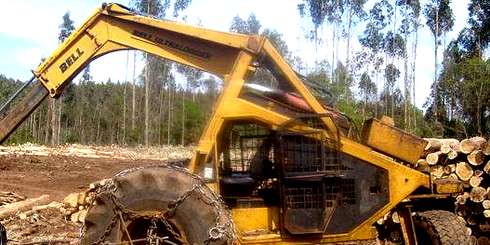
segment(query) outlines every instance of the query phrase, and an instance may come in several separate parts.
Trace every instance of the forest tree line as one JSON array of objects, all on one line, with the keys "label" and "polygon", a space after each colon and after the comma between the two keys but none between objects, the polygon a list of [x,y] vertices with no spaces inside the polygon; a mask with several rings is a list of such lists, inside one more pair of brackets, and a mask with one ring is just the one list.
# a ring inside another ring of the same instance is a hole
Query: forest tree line
[{"label": "forest tree line", "polygon": [[[365,118],[386,116],[393,117],[397,126],[424,137],[450,137],[461,138],[475,135],[490,136],[490,63],[484,54],[490,42],[490,4],[483,0],[471,0],[468,6],[469,16],[466,26],[455,40],[448,40],[447,33],[453,29],[454,17],[449,0],[430,0],[422,3],[417,0],[384,0],[378,1],[356,0],[303,0],[297,7],[299,16],[311,22],[311,29],[306,28],[304,33],[308,40],[316,46],[328,45],[328,53],[318,53],[313,67],[291,52],[281,33],[263,26],[260,21],[253,13],[244,19],[237,15],[230,24],[229,31],[247,34],[258,34],[268,37],[280,52],[298,72],[328,89],[335,100],[335,107],[347,114],[360,127]],[[195,144],[212,112],[213,105],[221,90],[221,80],[201,71],[158,58],[152,55],[127,51],[127,56],[132,55],[144,60],[144,67],[141,74],[135,74],[126,81],[94,81],[90,74],[90,66],[85,69],[80,79],[71,83],[58,100],[48,99],[29,117],[10,139],[10,143],[30,142],[55,145],[64,143],[149,145],[166,144]],[[430,96],[426,99],[423,111],[415,106],[416,90],[416,70],[427,68],[417,67],[419,31],[424,25],[431,30],[434,44],[434,75]],[[158,0],[133,0],[130,6],[138,11],[160,18],[186,19],[183,13],[192,4],[191,0],[162,1]],[[23,82],[0,75],[0,101],[5,101]],[[67,12],[62,18],[58,40],[62,42],[74,29],[73,22]],[[363,49],[352,50],[351,46],[355,37]],[[339,47],[342,43],[346,44],[345,55],[341,55]],[[443,54],[442,62],[437,59],[439,51]]]}]

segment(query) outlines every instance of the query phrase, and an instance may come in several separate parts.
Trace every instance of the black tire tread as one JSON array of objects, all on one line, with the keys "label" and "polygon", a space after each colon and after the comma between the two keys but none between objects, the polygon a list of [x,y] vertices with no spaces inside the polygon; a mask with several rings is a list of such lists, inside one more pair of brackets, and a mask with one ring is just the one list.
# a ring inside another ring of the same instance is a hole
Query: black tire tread
[{"label": "black tire tread", "polygon": [[[176,220],[187,235],[189,239],[202,243],[208,236],[209,228],[214,226],[216,219],[216,215],[215,208],[219,208],[221,211],[220,221],[224,223],[228,221],[229,217],[226,208],[217,195],[213,194],[211,189],[207,188],[204,184],[201,179],[183,169],[166,166],[159,166],[140,168],[134,170],[124,171],[113,178],[113,183],[117,187],[114,196],[118,202],[128,209],[134,211],[162,211],[167,209],[169,203],[180,197],[196,184],[203,185],[203,191],[195,191],[180,205],[172,219]],[[82,237],[82,244],[91,244],[104,234],[106,228],[108,227],[116,213],[116,209],[108,194],[102,192],[97,196],[95,205],[90,207],[85,221],[85,231]],[[117,229],[112,229],[110,235],[107,240],[117,242],[122,233]],[[230,242],[227,237],[208,244],[226,244]],[[211,200],[218,202],[218,207],[211,207],[205,202]]]},{"label": "black tire tread", "polygon": [[431,210],[429,211],[421,212],[417,214],[414,218],[415,225],[425,230],[430,237],[434,245],[460,245],[471,244],[470,239],[465,222],[462,218],[451,212],[442,210]]}]

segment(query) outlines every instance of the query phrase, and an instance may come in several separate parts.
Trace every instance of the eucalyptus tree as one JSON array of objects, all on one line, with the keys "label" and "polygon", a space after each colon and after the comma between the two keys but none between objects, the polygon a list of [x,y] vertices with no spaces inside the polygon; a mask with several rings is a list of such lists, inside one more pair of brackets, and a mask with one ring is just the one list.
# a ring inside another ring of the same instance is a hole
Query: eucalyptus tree
[{"label": "eucalyptus tree", "polygon": [[[260,35],[266,37],[273,45],[284,58],[291,64],[297,63],[301,63],[300,57],[291,58],[291,51],[290,53],[287,43],[283,39],[282,34],[275,30],[266,28],[262,29],[260,22],[252,12],[246,20],[237,15],[233,19],[229,29],[232,32],[245,34],[252,35]],[[251,81],[271,87],[278,87],[279,83],[278,82],[270,71],[261,67],[259,67],[250,79]]]},{"label": "eucalyptus tree", "polygon": [[318,35],[318,29],[322,26],[326,19],[327,13],[327,6],[329,6],[329,0],[303,0],[303,2],[297,5],[298,10],[301,17],[309,16],[313,24],[313,28],[312,35],[308,36],[314,41],[315,47],[315,51],[318,52],[318,44],[320,39]]},{"label": "eucalyptus tree", "polygon": [[[149,132],[150,122],[149,123],[150,114],[150,91],[151,83],[150,79],[151,73],[154,69],[157,64],[162,61],[158,59],[154,56],[146,53],[145,58],[146,60],[144,70],[143,68],[144,74],[145,93],[144,114],[144,143],[147,147],[150,143]],[[166,13],[170,6],[170,1],[166,0],[165,1],[155,0],[137,0],[133,2],[134,7],[139,11],[158,18],[162,18],[165,17]],[[135,100],[134,96],[132,100]]]},{"label": "eucalyptus tree", "polygon": [[420,21],[420,16],[421,6],[419,0],[411,0],[409,5],[410,5],[412,11],[410,12],[413,14],[412,23],[411,21],[414,34],[414,39],[412,43],[412,53],[411,76],[412,96],[414,104],[412,112],[413,117],[413,127],[417,129],[417,107],[415,106],[416,100],[416,72],[417,52],[419,28],[421,26]]},{"label": "eucalyptus tree", "polygon": [[374,99],[372,98],[376,96],[377,90],[376,84],[372,81],[370,76],[369,75],[366,71],[362,73],[359,83],[359,87],[361,96],[363,100],[363,107],[362,111],[363,119],[367,118],[366,117],[366,111],[367,105],[369,100]]},{"label": "eucalyptus tree", "polygon": [[469,21],[468,19],[469,29],[472,31],[474,38],[473,42],[469,43],[473,46],[472,50],[474,50],[474,55],[482,56],[482,51],[487,48],[490,42],[490,2],[485,0],[471,0],[468,7],[469,13]]},{"label": "eucalyptus tree", "polygon": [[[396,83],[398,79],[400,76],[400,72],[398,68],[394,65],[392,64],[387,64],[385,70],[385,79],[386,81],[384,85],[384,90],[385,106],[387,112],[389,107],[390,108],[390,113],[392,118],[395,118],[395,96],[394,92],[396,91]],[[388,104],[392,105],[388,106]]]},{"label": "eucalyptus tree", "polygon": [[250,35],[256,35],[260,34],[261,25],[259,20],[257,18],[254,13],[251,13],[248,18],[247,20],[242,19],[239,15],[236,15],[233,19],[231,25],[229,29],[232,32],[240,33]]},{"label": "eucalyptus tree", "polygon": [[[404,79],[403,77],[404,85],[404,124],[406,129],[411,129],[412,119],[416,120],[414,115],[412,118],[410,109],[412,99],[411,92],[415,93],[415,82],[413,78],[415,71],[416,48],[418,36],[418,24],[420,12],[420,4],[419,0],[396,0],[396,5],[402,7],[402,14],[403,18],[400,25],[399,31],[403,36],[405,44],[405,53],[403,57],[404,63]],[[411,55],[413,59],[412,62],[412,69],[409,69],[409,35],[415,32],[415,40],[412,40],[412,49]],[[409,70],[411,71],[409,74]]]},{"label": "eucalyptus tree", "polygon": [[342,16],[344,13],[346,6],[346,0],[303,0],[303,2],[298,5],[298,10],[301,17],[309,16],[314,26],[313,31],[313,38],[317,47],[318,43],[318,29],[326,22],[332,25],[332,49],[331,47],[332,55],[331,65],[332,67],[331,72],[332,80],[335,81],[335,65],[337,62],[336,54],[337,48],[338,28],[342,20]]},{"label": "eucalyptus tree", "polygon": [[299,57],[293,57],[286,42],[283,38],[283,35],[276,30],[267,28],[263,28],[260,22],[257,18],[252,12],[246,20],[237,15],[233,19],[230,26],[229,31],[232,32],[250,35],[260,35],[266,37],[274,46],[283,57],[291,64],[300,63],[302,62]]},{"label": "eucalyptus tree", "polygon": [[[385,30],[388,26],[389,22],[389,16],[393,14],[393,8],[391,4],[385,0],[374,3],[374,4],[369,11],[367,18],[367,22],[364,30],[359,37],[359,42],[363,48],[361,52],[357,53],[358,66],[359,70],[365,68],[371,71],[375,78],[376,84],[379,83],[379,79],[380,75],[383,76],[381,67],[387,60],[387,56],[385,50]],[[376,104],[375,115],[378,113],[378,108]]]},{"label": "eucalyptus tree", "polygon": [[182,85],[182,91],[181,124],[181,144],[185,146],[186,118],[186,111],[185,111],[188,106],[186,106],[186,102],[185,95],[188,91],[190,86],[192,97],[192,102],[195,102],[195,98],[196,90],[200,85],[201,81],[200,81],[203,75],[202,71],[192,67],[181,65],[177,65],[177,71],[185,76],[187,82]]},{"label": "eucalyptus tree", "polygon": [[[144,142],[147,147],[151,143],[150,134],[150,129],[151,125],[150,118],[150,101],[152,84],[157,81],[152,81],[151,77],[162,77],[157,75],[153,75],[152,73],[156,73],[171,74],[165,71],[170,70],[171,64],[167,61],[160,59],[153,55],[147,54],[145,56],[145,66],[143,70],[143,78],[145,86],[144,120],[145,124],[144,131]],[[173,7],[173,16],[176,17],[184,10],[190,6],[192,0],[176,0],[172,2],[169,0],[132,0],[131,5],[141,12],[157,18],[168,18],[170,9]],[[167,76],[158,80],[162,83],[164,83],[170,78]],[[135,86],[133,86],[133,105],[135,104],[134,99],[135,101]],[[137,109],[133,108],[133,113]],[[166,65],[162,64],[166,62]],[[170,89],[170,86],[166,87]],[[161,89],[160,92],[164,92]],[[164,86],[163,84],[159,86]],[[134,121],[134,116],[132,120]]]},{"label": "eucalyptus tree", "polygon": [[339,31],[339,26],[342,20],[342,16],[345,10],[345,1],[341,0],[330,0],[326,6],[327,16],[327,20],[332,26],[332,62],[331,60],[332,68],[332,81],[337,82],[336,72],[337,64],[339,64],[338,60],[338,50],[339,36],[337,32]]},{"label": "eucalyptus tree", "polygon": [[[384,40],[385,46],[384,44],[385,54],[390,58],[391,62],[386,65],[386,71],[388,72],[385,76],[385,91],[386,95],[385,98],[386,100],[390,99],[392,103],[385,102],[385,109],[386,113],[391,110],[391,116],[394,117],[394,109],[395,105],[394,101],[395,97],[393,95],[394,90],[392,89],[396,86],[396,82],[398,79],[397,75],[395,80],[393,76],[392,76],[395,69],[400,73],[398,68],[394,64],[395,61],[402,57],[406,57],[405,41],[401,35],[397,33],[396,34],[388,30]],[[391,109],[387,108],[389,103],[391,106]]]},{"label": "eucalyptus tree", "polygon": [[[63,110],[62,105],[63,95],[57,100],[50,98],[48,104],[48,114],[51,115],[47,117],[52,121],[46,125],[51,125],[50,132],[51,130],[51,142],[50,140],[51,145],[56,145],[60,143],[61,127],[61,119]],[[62,23],[59,27],[60,31],[58,35],[58,40],[60,43],[70,36],[70,35],[75,29],[73,20],[71,20],[69,11],[62,16]],[[65,90],[64,94],[73,93],[70,84]]]},{"label": "eucalyptus tree", "polygon": [[[433,35],[434,39],[434,82],[435,94],[439,93],[438,92],[437,78],[438,74],[438,63],[437,61],[438,47],[440,44],[440,39],[441,35],[444,35],[452,29],[454,24],[454,18],[452,10],[450,6],[450,0],[431,0],[424,8],[424,14],[427,20],[426,23]],[[436,124],[438,121],[438,115],[439,101],[437,100],[438,96],[434,96],[434,108],[435,118]]]},{"label": "eucalyptus tree", "polygon": [[351,66],[350,62],[351,46],[352,26],[363,20],[366,16],[367,15],[365,11],[364,10],[364,6],[367,1],[368,0],[344,0],[345,5],[347,9],[346,11],[347,13],[347,28],[346,36],[347,34],[346,49],[346,54],[345,65],[350,72],[350,66]]}]

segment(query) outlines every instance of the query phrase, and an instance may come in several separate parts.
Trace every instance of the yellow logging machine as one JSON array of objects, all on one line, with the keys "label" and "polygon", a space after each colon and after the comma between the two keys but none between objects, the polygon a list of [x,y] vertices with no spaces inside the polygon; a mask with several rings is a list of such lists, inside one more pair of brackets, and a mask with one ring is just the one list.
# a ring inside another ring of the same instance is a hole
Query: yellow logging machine
[{"label": "yellow logging machine", "polygon": [[[21,89],[30,89],[21,101],[9,108],[13,97],[1,110],[3,117],[0,123],[0,142],[5,141],[9,135],[48,95],[57,98],[69,81],[94,59],[115,51],[136,49],[211,73],[223,79],[223,88],[192,159],[165,163],[161,166],[131,169],[121,172],[97,191],[97,197],[88,212],[81,237],[82,244],[114,243],[137,244],[244,244],[319,244],[374,239],[397,240],[406,244],[461,244],[469,242],[465,226],[452,211],[454,207],[451,196],[460,191],[459,183],[433,183],[428,175],[412,168],[428,142],[394,127],[389,122],[373,119],[366,122],[360,136],[346,116],[332,108],[330,103],[324,99],[325,89],[305,79],[293,70],[268,39],[261,37],[220,32],[140,15],[119,4],[105,4],[65,40],[54,53],[33,71],[34,77]],[[399,219],[386,219],[387,214],[392,214]]]}]

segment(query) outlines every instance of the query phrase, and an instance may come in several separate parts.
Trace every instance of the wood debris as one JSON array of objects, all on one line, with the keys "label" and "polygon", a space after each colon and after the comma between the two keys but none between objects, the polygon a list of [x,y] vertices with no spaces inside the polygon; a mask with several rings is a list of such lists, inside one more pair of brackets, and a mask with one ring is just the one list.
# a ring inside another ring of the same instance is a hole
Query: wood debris
[{"label": "wood debris", "polygon": [[140,146],[136,147],[120,147],[115,145],[105,146],[89,146],[74,144],[61,145],[52,148],[48,147],[29,143],[15,146],[0,146],[0,156],[13,154],[20,155],[53,156],[71,156],[93,158],[129,159],[132,160],[144,159],[151,160],[162,160],[175,159],[192,158],[194,147],[174,146],[164,145],[166,146],[144,147]]},{"label": "wood debris", "polygon": [[28,199],[21,201],[13,203],[8,204],[1,207],[0,208],[0,219],[4,219],[17,214],[21,212],[29,210],[36,206],[48,204],[50,200],[48,195],[43,195],[37,198]]},{"label": "wood debris", "polygon": [[3,206],[8,204],[13,203],[27,199],[26,198],[26,197],[13,192],[6,192],[0,191],[0,206]]}]

